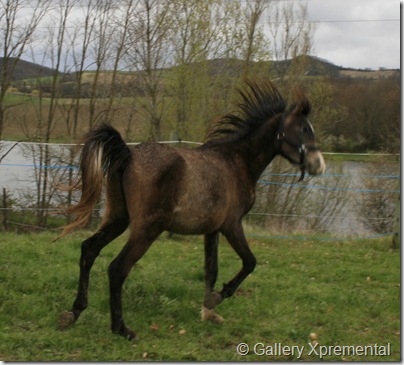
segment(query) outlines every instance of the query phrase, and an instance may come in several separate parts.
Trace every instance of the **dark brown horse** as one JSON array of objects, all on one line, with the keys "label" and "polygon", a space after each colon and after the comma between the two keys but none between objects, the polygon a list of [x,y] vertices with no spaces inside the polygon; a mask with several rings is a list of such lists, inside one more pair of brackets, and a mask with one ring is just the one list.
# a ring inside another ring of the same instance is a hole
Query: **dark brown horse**
[{"label": "dark brown horse", "polygon": [[[137,335],[125,325],[122,313],[122,286],[134,264],[144,255],[151,245],[163,231],[185,234],[204,234],[205,256],[205,294],[202,310],[202,319],[221,323],[222,319],[213,309],[226,298],[230,297],[241,283],[254,269],[256,261],[243,232],[242,220],[254,204],[256,183],[261,174],[274,157],[279,154],[300,167],[303,179],[305,170],[314,175],[324,173],[325,165],[322,155],[316,147],[313,128],[307,119],[310,109],[310,103],[304,95],[298,94],[296,101],[288,107],[280,94],[273,84],[268,82],[259,84],[248,82],[245,92],[240,92],[241,101],[238,105],[238,115],[225,115],[211,133],[206,143],[193,150],[175,148],[152,142],[128,148],[118,132],[110,126],[104,125],[88,133],[85,140],[80,162],[82,195],[79,203],[69,209],[78,218],[65,228],[64,234],[76,227],[86,223],[101,194],[104,178],[106,182],[106,208],[100,230],[82,243],[78,293],[72,309],[61,316],[60,327],[65,328],[76,321],[87,305],[87,294],[91,267],[102,249],[130,226],[131,233],[128,242],[109,267],[111,326],[113,332],[130,339]],[[214,288],[218,272],[218,247],[219,233],[223,234],[242,260],[242,269],[217,293]]]}]

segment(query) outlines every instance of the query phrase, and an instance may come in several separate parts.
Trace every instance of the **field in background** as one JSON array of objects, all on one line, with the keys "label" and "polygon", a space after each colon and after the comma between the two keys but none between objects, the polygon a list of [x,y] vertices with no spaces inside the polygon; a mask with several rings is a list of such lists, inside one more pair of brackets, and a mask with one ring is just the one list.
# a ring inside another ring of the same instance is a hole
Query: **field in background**
[{"label": "field in background", "polygon": [[[310,354],[309,333],[317,333],[319,345],[361,346],[390,345],[391,356],[327,356],[322,360],[379,360],[383,361],[400,360],[400,251],[389,250],[390,238],[348,241],[318,241],[315,236],[306,240],[250,238],[251,247],[258,260],[256,271],[247,278],[234,297],[223,302],[216,311],[227,320],[222,326],[201,322],[199,314],[203,293],[203,245],[200,237],[173,236],[172,240],[163,235],[133,270],[125,284],[123,298],[126,323],[139,333],[140,339],[133,344],[109,332],[109,316],[107,267],[125,242],[125,237],[117,239],[102,252],[93,269],[89,295],[89,307],[76,324],[64,333],[56,330],[59,313],[70,308],[76,292],[80,243],[90,233],[79,232],[55,243],[50,242],[58,234],[48,233],[22,235],[2,233],[0,264],[0,361],[125,361],[154,360],[177,361],[246,361],[297,360],[296,356],[278,355],[259,356],[252,351],[255,343],[306,346],[301,360],[311,361],[320,359],[314,354]],[[239,270],[241,262],[221,237],[218,286],[227,281]],[[248,343],[251,351],[247,356],[237,355],[236,348],[240,342]]]}]

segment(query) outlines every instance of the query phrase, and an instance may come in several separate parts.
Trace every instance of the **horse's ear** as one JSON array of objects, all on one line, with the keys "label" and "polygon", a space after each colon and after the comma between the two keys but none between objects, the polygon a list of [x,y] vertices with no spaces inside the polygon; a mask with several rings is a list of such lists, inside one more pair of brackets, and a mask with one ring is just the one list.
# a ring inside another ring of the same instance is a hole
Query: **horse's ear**
[{"label": "horse's ear", "polygon": [[294,92],[294,96],[296,101],[290,105],[288,109],[288,113],[298,115],[302,115],[306,117],[310,114],[311,110],[311,104],[301,89],[295,89]]}]

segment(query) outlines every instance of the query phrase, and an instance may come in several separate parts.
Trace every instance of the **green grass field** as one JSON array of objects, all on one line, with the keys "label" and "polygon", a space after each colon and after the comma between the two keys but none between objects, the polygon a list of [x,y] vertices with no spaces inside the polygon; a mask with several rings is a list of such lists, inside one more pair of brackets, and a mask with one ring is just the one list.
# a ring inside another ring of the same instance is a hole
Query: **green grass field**
[{"label": "green grass field", "polygon": [[[102,252],[93,269],[89,295],[89,306],[74,326],[63,332],[56,330],[59,314],[70,308],[76,292],[80,243],[89,234],[78,232],[55,243],[50,243],[56,234],[50,233],[23,235],[1,233],[0,276],[0,361],[136,361],[140,360],[189,361],[225,361],[320,360],[320,356],[310,349],[333,349],[321,360],[400,361],[400,252],[389,249],[389,238],[349,241],[328,241],[256,238],[250,238],[251,247],[258,260],[255,272],[246,279],[235,296],[223,302],[216,310],[227,320],[220,325],[201,321],[199,312],[203,296],[203,247],[201,237],[161,237],[133,270],[125,284],[123,298],[126,323],[139,334],[139,340],[131,342],[112,334],[109,329],[109,315],[107,267],[125,242],[125,237],[119,238]],[[228,281],[240,268],[240,261],[225,241],[221,238],[219,275],[218,284]],[[354,357],[327,346],[350,346],[356,350]],[[249,352],[245,357],[237,353],[237,347],[241,342],[249,345]],[[301,356],[288,350],[287,346],[298,346],[303,349]],[[314,345],[309,338],[310,333],[316,333],[318,345]],[[377,355],[368,349],[379,348]],[[281,346],[283,353],[276,353]]]}]

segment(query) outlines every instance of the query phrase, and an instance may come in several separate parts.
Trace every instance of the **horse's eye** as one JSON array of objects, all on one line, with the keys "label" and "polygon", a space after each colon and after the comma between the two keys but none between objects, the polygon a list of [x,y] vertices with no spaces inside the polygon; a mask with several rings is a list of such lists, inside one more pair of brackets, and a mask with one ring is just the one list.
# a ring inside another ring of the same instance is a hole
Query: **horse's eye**
[{"label": "horse's eye", "polygon": [[306,134],[309,133],[309,128],[307,126],[303,126],[302,128],[302,132]]}]

